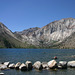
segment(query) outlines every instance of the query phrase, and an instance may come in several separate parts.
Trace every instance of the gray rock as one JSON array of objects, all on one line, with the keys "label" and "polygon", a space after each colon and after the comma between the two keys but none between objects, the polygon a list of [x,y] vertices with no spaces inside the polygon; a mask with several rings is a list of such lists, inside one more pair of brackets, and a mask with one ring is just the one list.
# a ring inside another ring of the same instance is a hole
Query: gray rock
[{"label": "gray rock", "polygon": [[43,69],[48,69],[49,68],[47,62],[42,62]]},{"label": "gray rock", "polygon": [[40,70],[42,70],[43,69],[42,64],[40,61],[37,61],[33,64],[33,68]]},{"label": "gray rock", "polygon": [[75,68],[75,61],[69,61],[67,65],[68,67]]},{"label": "gray rock", "polygon": [[19,68],[21,71],[27,71],[27,66],[23,63],[22,63]]},{"label": "gray rock", "polygon": [[3,64],[0,64],[0,70],[8,69],[7,68],[7,66]]},{"label": "gray rock", "polygon": [[15,66],[15,69],[19,70],[19,68],[21,64],[19,61]]},{"label": "gray rock", "polygon": [[67,69],[67,62],[65,61],[60,61],[58,65],[58,68],[61,69]]},{"label": "gray rock", "polygon": [[50,69],[58,68],[57,67],[57,62],[54,60],[52,60],[48,62],[48,65]]},{"label": "gray rock", "polygon": [[[27,41],[28,42],[34,45],[37,45],[46,44],[43,46],[47,45],[48,47],[49,43],[50,45],[52,41],[56,41],[60,42],[64,40],[65,38],[70,36],[74,31],[75,33],[75,19],[71,18],[66,18],[64,19],[60,19],[62,20],[52,22],[41,28],[34,31],[30,32],[30,30],[28,30],[20,32],[19,33],[22,37],[23,42]],[[27,35],[26,33],[27,31]],[[40,42],[41,41],[43,42]]]},{"label": "gray rock", "polygon": [[10,62],[4,62],[4,65],[8,66]]},{"label": "gray rock", "polygon": [[1,71],[0,75],[4,75],[3,71],[2,73]]},{"label": "gray rock", "polygon": [[26,63],[25,63],[27,67],[27,70],[32,70],[32,62],[30,61],[26,61]]},{"label": "gray rock", "polygon": [[8,67],[11,69],[14,69],[15,68],[15,64],[13,62],[11,65],[10,63]]},{"label": "gray rock", "polygon": [[75,55],[70,56],[74,58],[75,58]]}]

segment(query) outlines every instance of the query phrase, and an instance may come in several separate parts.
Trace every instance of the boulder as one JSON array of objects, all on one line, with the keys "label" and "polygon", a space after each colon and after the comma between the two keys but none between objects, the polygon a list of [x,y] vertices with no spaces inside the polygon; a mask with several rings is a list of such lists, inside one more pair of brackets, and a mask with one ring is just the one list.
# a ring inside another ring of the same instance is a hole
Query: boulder
[{"label": "boulder", "polygon": [[42,62],[43,69],[49,69],[47,62]]},{"label": "boulder", "polygon": [[0,72],[0,75],[4,75],[4,73],[2,72]]},{"label": "boulder", "polygon": [[0,64],[0,70],[3,70],[7,69],[7,66],[3,64]]},{"label": "boulder", "polygon": [[75,61],[69,61],[67,65],[68,67],[75,68]]},{"label": "boulder", "polygon": [[22,63],[19,68],[21,71],[26,71],[27,70],[27,66],[23,63]]},{"label": "boulder", "polygon": [[15,66],[15,69],[19,70],[19,68],[21,64],[19,61]]},{"label": "boulder", "polygon": [[58,69],[67,69],[67,62],[65,61],[60,61],[58,65]]},{"label": "boulder", "polygon": [[15,68],[15,64],[13,62],[11,65],[10,63],[8,67],[11,69],[14,69]]},{"label": "boulder", "polygon": [[50,69],[54,69],[57,68],[57,62],[54,60],[52,60],[48,62],[48,66]]},{"label": "boulder", "polygon": [[8,66],[9,64],[9,62],[4,62],[4,65]]},{"label": "boulder", "polygon": [[75,55],[70,56],[74,58],[75,58]]},{"label": "boulder", "polygon": [[27,67],[27,70],[32,70],[32,62],[30,61],[26,61],[26,63],[25,63]]},{"label": "boulder", "polygon": [[33,64],[33,68],[40,70],[42,70],[43,69],[42,64],[40,61],[37,61]]}]

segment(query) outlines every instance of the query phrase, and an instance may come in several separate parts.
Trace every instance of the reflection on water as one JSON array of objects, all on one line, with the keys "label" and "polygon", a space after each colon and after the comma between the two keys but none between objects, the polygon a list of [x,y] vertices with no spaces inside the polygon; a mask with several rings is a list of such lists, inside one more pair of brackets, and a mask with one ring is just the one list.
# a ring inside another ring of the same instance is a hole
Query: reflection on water
[{"label": "reflection on water", "polygon": [[[24,62],[28,60],[32,61],[33,64],[34,62],[40,60],[38,61],[44,62],[42,61],[47,61],[45,62],[52,60],[53,57],[56,56],[58,57],[57,62],[61,60],[70,61],[71,60],[75,60],[75,58],[71,56],[74,55],[75,55],[75,50],[74,49],[70,50],[72,49],[67,50],[69,49],[0,49],[0,62],[3,62],[8,61],[16,63],[18,62],[22,62],[26,63]],[[10,70],[12,69],[7,70],[3,70],[3,71],[5,74],[6,75],[74,75],[75,73],[75,69],[71,69],[69,68],[66,70],[55,70],[57,71],[51,70],[45,70],[39,71],[39,72],[35,70],[24,72],[16,70]]]}]

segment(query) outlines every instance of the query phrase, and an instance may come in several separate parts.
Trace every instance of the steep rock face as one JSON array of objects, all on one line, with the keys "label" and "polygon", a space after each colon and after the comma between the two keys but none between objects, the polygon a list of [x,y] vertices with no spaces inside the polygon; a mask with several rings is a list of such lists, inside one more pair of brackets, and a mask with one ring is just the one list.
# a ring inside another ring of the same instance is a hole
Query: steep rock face
[{"label": "steep rock face", "polygon": [[17,38],[16,37],[13,33],[13,32],[8,29],[3,23],[0,23],[0,48],[12,48],[25,47],[25,45]]},{"label": "steep rock face", "polygon": [[29,36],[35,31],[41,28],[35,27],[35,28],[31,28],[24,30],[20,32],[15,32],[15,34],[17,34]]},{"label": "steep rock face", "polygon": [[64,48],[75,49],[75,32],[73,33],[72,34],[72,35],[68,37],[62,42],[57,46],[56,47],[60,48]]},{"label": "steep rock face", "polygon": [[33,33],[39,29],[41,28],[36,27],[34,28],[32,28],[24,30],[20,32],[14,32],[14,33],[18,39],[22,41],[23,42],[29,42],[27,43],[32,44],[32,40],[31,42],[32,39],[31,38]]},{"label": "steep rock face", "polygon": [[9,30],[4,24],[0,22],[0,33],[8,33],[6,34],[13,36],[11,37],[17,38],[13,35],[12,31]]},{"label": "steep rock face", "polygon": [[[0,47],[9,47],[7,48],[12,47],[20,47],[18,46],[25,48],[30,45],[30,46],[32,45],[33,47],[33,45],[37,46],[38,49],[38,45],[40,47],[48,47],[48,48],[52,46],[53,45],[58,45],[56,44],[63,43],[61,44],[60,44],[60,48],[66,48],[70,47],[70,48],[72,47],[73,49],[75,44],[74,43],[75,32],[74,34],[75,30],[75,19],[71,18],[66,18],[64,19],[60,19],[62,20],[52,22],[45,26],[41,28],[35,27],[36,28],[31,28],[20,32],[16,32],[14,33],[7,28],[4,24],[0,23]],[[71,39],[71,40],[69,39],[70,37]],[[73,45],[72,43],[73,41]]]},{"label": "steep rock face", "polygon": [[57,41],[61,42],[62,41],[67,37],[69,37],[74,31],[75,33],[75,19],[71,18],[64,18],[66,19],[62,19],[58,21],[55,21],[47,25],[40,29],[39,29],[31,34],[29,37],[29,41],[33,44],[36,45],[34,44],[39,44],[40,42],[48,44],[49,43],[53,41]]}]

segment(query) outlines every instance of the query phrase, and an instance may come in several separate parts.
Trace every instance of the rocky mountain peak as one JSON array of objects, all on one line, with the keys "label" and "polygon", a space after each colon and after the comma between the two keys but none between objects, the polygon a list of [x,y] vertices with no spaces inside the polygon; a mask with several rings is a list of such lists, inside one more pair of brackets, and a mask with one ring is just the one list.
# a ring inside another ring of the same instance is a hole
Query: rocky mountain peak
[{"label": "rocky mountain peak", "polygon": [[49,44],[53,42],[54,41],[60,42],[64,40],[64,39],[68,37],[74,32],[75,32],[75,19],[71,18],[65,18],[60,20],[54,21],[41,28],[37,28],[36,26],[36,28],[32,28],[25,30],[24,30],[21,32],[17,32],[18,34],[22,36],[22,40],[25,41],[26,41],[34,45],[39,45],[41,40],[44,44]]},{"label": "rocky mountain peak", "polygon": [[7,28],[4,24],[0,22],[0,28],[2,28],[6,27]]},{"label": "rocky mountain peak", "polygon": [[27,42],[29,44],[31,44],[37,46],[45,46],[43,47],[48,46],[49,46],[55,43],[59,43],[62,42],[62,41],[70,36],[71,36],[71,33],[72,35],[75,31],[75,19],[71,18],[65,18],[60,20],[54,21],[41,28],[35,27],[36,28],[31,28],[24,30],[20,32],[14,32],[14,35],[4,24],[0,23],[0,33],[8,34],[9,35],[20,41],[24,43]]},{"label": "rocky mountain peak", "polygon": [[14,35],[12,31],[7,28],[4,24],[0,22],[0,33],[3,34],[12,36],[12,37],[17,39]]},{"label": "rocky mountain peak", "polygon": [[[74,31],[75,33],[75,19],[71,18],[64,18],[66,19],[62,19],[57,21],[52,22],[41,28],[33,33],[31,34],[33,35],[29,36],[30,41],[32,41],[32,43],[37,41],[44,41],[46,43],[53,41],[62,41],[67,37],[69,37]],[[34,35],[35,35],[35,36],[34,37]],[[35,44],[36,43],[34,43],[34,44]]]},{"label": "rocky mountain peak", "polygon": [[20,32],[15,32],[15,34],[17,34],[29,36],[30,35],[37,30],[41,28],[35,27],[34,28],[30,28],[22,31]]}]

